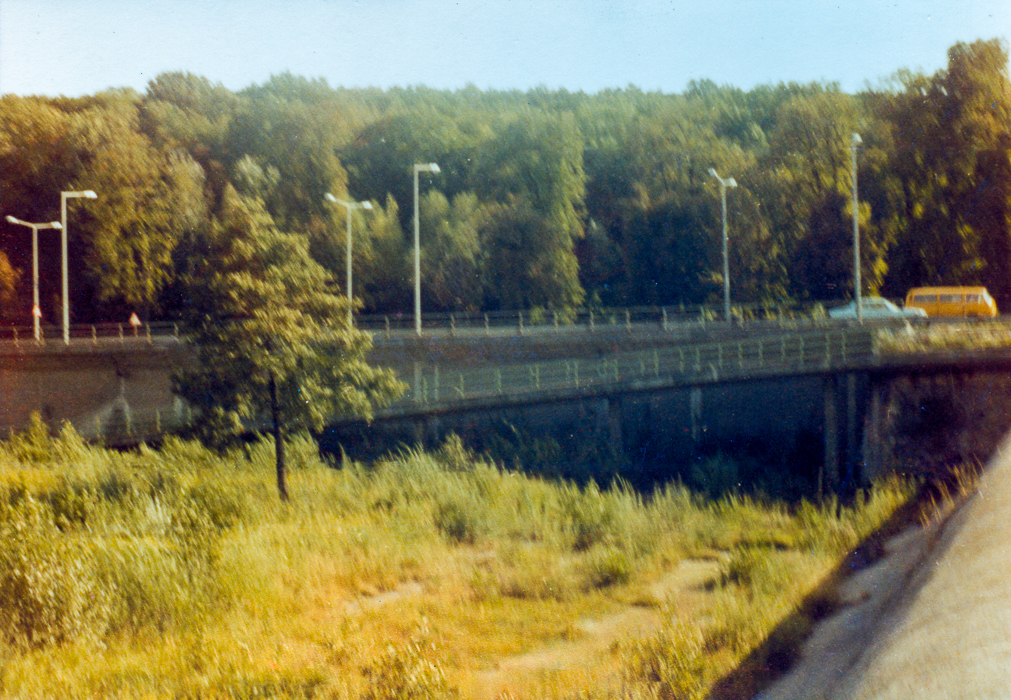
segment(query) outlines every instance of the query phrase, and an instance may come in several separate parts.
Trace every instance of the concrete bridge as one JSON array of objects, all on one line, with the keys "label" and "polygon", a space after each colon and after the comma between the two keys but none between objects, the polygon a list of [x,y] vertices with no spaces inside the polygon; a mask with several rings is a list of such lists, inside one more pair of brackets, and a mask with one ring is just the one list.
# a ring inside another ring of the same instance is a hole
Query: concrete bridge
[{"label": "concrete bridge", "polygon": [[[903,378],[960,377],[1011,370],[1011,359],[1006,352],[886,353],[877,345],[877,327],[803,321],[777,321],[738,325],[694,323],[625,323],[437,329],[419,338],[410,332],[377,329],[372,361],[395,369],[410,388],[399,401],[378,411],[371,426],[352,420],[336,420],[331,432],[338,440],[363,430],[397,430],[408,442],[436,440],[447,430],[480,429],[480,416],[507,414],[537,427],[576,419],[592,421],[613,447],[643,458],[663,454],[666,460],[687,459],[701,442],[741,441],[772,436],[820,435],[823,476],[827,486],[857,482],[878,472],[885,451],[880,430],[893,386]],[[192,421],[192,411],[171,393],[170,373],[189,359],[184,344],[172,328],[77,329],[70,342],[0,339],[0,434],[22,428],[35,410],[53,427],[68,421],[86,438],[122,445],[150,439]]]},{"label": "concrete bridge", "polygon": [[[445,431],[481,432],[480,416],[499,416],[536,427],[580,420],[593,422],[614,448],[644,459],[663,454],[665,461],[688,460],[700,442],[725,443],[776,437],[782,445],[794,442],[801,433],[821,435],[822,476],[827,487],[858,483],[881,472],[887,457],[886,435],[882,429],[897,383],[908,380],[922,382],[1007,372],[1011,359],[1004,351],[981,351],[888,353],[877,344],[879,327],[826,323],[763,323],[742,327],[678,328],[677,335],[669,330],[617,328],[604,333],[570,330],[568,334],[495,340],[462,336],[441,339],[402,337],[377,348],[377,360],[395,368],[410,388],[400,401],[377,412],[374,423],[393,429],[406,442],[436,442]],[[333,428],[338,435],[352,435],[355,421],[343,421]]]}]

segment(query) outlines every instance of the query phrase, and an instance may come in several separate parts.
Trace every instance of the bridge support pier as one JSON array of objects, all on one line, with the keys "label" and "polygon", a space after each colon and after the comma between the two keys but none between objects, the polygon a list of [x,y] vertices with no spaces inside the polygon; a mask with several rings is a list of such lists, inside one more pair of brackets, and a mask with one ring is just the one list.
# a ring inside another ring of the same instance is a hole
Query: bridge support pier
[{"label": "bridge support pier", "polygon": [[868,398],[869,381],[867,376],[850,371],[849,373],[826,376],[824,383],[824,453],[822,469],[819,481],[819,492],[838,492],[845,496],[850,495],[864,483],[866,470],[865,457],[865,423],[869,411],[873,421],[880,417],[881,405],[880,392],[871,391]]},{"label": "bridge support pier", "polygon": [[836,408],[837,397],[836,386],[836,377],[832,375],[825,378],[823,389],[824,414],[823,431],[824,442],[823,461],[818,480],[818,490],[819,496],[823,495],[827,489],[832,491],[839,483],[839,429]]},{"label": "bridge support pier", "polygon": [[888,386],[882,383],[876,382],[871,384],[870,390],[868,414],[863,439],[863,478],[869,480],[881,475],[883,471],[883,464],[885,456],[883,422],[885,418],[885,408],[887,400]]}]

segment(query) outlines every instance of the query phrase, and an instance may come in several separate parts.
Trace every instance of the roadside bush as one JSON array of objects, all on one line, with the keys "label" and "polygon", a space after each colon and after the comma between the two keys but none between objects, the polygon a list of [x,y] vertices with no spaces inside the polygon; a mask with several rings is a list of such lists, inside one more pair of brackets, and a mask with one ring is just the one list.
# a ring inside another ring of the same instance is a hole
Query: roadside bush
[{"label": "roadside bush", "polygon": [[107,616],[107,594],[101,588],[96,574],[92,554],[81,539],[64,536],[56,527],[50,509],[29,493],[17,505],[3,506],[0,515],[0,633],[6,641],[16,647],[39,648],[103,632]]}]

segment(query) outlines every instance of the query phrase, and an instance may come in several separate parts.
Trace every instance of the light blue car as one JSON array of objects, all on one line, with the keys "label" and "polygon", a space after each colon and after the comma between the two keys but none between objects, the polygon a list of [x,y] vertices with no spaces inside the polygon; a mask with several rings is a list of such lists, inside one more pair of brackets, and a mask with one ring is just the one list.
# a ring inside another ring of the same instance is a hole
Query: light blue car
[{"label": "light blue car", "polygon": [[[926,318],[927,314],[923,309],[916,307],[902,308],[882,297],[861,297],[861,317],[875,319],[891,318],[898,319],[907,319]],[[830,318],[839,319],[857,318],[857,309],[855,300],[843,306],[831,309],[827,312]]]}]

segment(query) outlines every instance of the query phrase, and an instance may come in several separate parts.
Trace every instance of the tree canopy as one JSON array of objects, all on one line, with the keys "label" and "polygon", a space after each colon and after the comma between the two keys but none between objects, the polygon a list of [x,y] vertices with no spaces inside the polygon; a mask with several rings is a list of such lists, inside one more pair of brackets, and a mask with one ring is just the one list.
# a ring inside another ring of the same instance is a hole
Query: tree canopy
[{"label": "tree canopy", "polygon": [[[832,83],[763,85],[749,91],[694,80],[681,95],[646,92],[631,86],[592,94],[537,88],[525,91],[341,88],[286,73],[236,93],[192,73],[167,73],[152,80],[144,94],[118,89],[80,98],[0,97],[0,209],[26,221],[56,219],[60,190],[95,189],[100,199],[73,209],[71,272],[73,321],[114,320],[134,308],[154,318],[182,318],[191,303],[180,293],[183,277],[205,251],[197,244],[224,222],[228,200],[254,201],[343,288],[344,213],[326,204],[323,195],[373,202],[373,212],[354,215],[356,304],[365,313],[409,312],[411,297],[412,164],[437,162],[442,174],[421,180],[422,290],[425,310],[565,309],[587,302],[621,305],[709,303],[719,301],[722,285],[719,189],[709,168],[739,183],[728,195],[731,288],[734,303],[842,299],[851,296],[851,132],[864,140],[857,157],[863,291],[901,297],[911,285],[985,283],[1006,308],[1011,301],[1011,92],[1006,44],[992,40],[952,45],[946,67],[931,75],[902,70],[881,87],[847,95]],[[2,319],[27,322],[31,296],[23,273],[31,263],[22,231],[0,221],[0,251],[9,261]],[[54,318],[59,259],[42,248],[43,316]]]},{"label": "tree canopy", "polygon": [[331,281],[325,270],[310,258],[304,237],[279,231],[260,200],[242,196],[230,188],[224,194],[222,210],[201,243],[208,256],[197,261],[185,274],[184,286],[190,305],[186,314],[187,327],[197,354],[197,363],[176,378],[176,393],[200,411],[199,434],[212,443],[260,425],[267,426],[275,441],[278,490],[282,498],[287,498],[285,479],[284,434],[293,429],[320,429],[329,421],[342,416],[371,418],[372,405],[394,398],[402,388],[391,371],[371,367],[365,360],[371,337],[348,324],[348,300],[331,289]]}]

